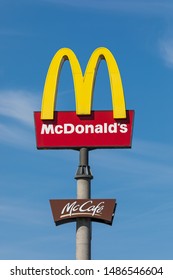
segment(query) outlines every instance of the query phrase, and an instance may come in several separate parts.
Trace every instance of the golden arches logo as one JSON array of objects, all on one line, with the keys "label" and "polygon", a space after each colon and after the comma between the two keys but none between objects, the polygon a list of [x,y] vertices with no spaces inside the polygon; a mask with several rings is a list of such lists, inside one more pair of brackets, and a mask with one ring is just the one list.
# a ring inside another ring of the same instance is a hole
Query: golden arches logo
[{"label": "golden arches logo", "polygon": [[94,85],[98,67],[101,60],[104,59],[106,62],[108,70],[112,95],[113,115],[114,118],[126,118],[126,111],[124,95],[122,83],[120,73],[115,59],[111,52],[106,48],[102,47],[96,49],[92,54],[88,62],[84,75],[83,74],[78,60],[76,56],[72,50],[68,48],[63,48],[58,51],[53,58],[50,64],[46,78],[44,87],[42,103],[41,114],[41,120],[52,120],[54,117],[55,102],[57,93],[57,86],[60,74],[64,61],[69,60],[70,65],[72,72],[75,93],[76,107],[76,115],[90,115],[91,113],[93,95]]}]

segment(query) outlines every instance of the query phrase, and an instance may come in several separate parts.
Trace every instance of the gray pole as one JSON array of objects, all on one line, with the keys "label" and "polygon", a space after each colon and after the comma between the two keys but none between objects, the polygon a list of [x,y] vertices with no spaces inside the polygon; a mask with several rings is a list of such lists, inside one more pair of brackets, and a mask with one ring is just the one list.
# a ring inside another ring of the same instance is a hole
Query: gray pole
[{"label": "gray pole", "polygon": [[[91,258],[91,222],[90,218],[77,218],[76,225],[76,259],[79,260],[90,260]],[[80,151],[80,161],[78,169],[75,178],[77,181],[77,199],[90,199],[90,181],[93,177],[90,170],[90,166],[88,164],[88,149],[86,148],[81,148]]]}]

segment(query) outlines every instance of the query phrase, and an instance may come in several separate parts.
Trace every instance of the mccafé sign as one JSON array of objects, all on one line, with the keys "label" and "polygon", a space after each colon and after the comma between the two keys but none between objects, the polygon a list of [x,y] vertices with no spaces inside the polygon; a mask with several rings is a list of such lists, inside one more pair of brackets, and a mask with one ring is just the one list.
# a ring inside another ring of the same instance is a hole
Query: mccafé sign
[{"label": "mccaf\u00e9 sign", "polygon": [[[121,78],[117,64],[111,52],[105,48],[97,48],[92,54],[88,62],[84,76],[83,74],[78,60],[73,51],[67,48],[62,48],[56,53],[51,62],[48,70],[43,93],[41,112],[34,112],[36,134],[37,148],[40,149],[61,149],[72,148],[77,149],[82,147],[93,148],[131,148],[132,133],[134,114],[134,110],[126,110],[124,95]],[[92,111],[92,104],[94,84],[99,64],[102,59],[106,60],[109,75],[113,109],[112,111]],[[58,94],[57,86],[62,66],[65,60],[69,60],[73,78],[76,104],[76,111],[55,111],[55,101]]]},{"label": "mccaf\u00e9 sign", "polygon": [[51,207],[54,220],[56,225],[59,225],[65,223],[76,221],[76,218],[89,218],[93,221],[95,221],[105,223],[111,225],[113,221],[115,209],[116,207],[116,200],[114,199],[81,199],[71,200],[73,199],[65,200],[60,200],[56,199],[58,200],[50,200]]}]

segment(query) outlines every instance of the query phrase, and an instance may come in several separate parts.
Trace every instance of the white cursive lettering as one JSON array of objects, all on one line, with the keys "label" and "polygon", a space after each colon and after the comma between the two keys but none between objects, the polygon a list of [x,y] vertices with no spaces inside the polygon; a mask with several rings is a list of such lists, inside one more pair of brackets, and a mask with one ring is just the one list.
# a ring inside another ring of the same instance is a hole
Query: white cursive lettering
[{"label": "white cursive lettering", "polygon": [[89,200],[80,205],[77,201],[75,201],[72,203],[70,203],[70,202],[65,205],[61,212],[61,217],[66,216],[71,216],[75,214],[80,214],[89,213],[92,215],[90,216],[101,215],[104,208],[104,201],[99,202],[97,205],[94,205],[92,200]]}]

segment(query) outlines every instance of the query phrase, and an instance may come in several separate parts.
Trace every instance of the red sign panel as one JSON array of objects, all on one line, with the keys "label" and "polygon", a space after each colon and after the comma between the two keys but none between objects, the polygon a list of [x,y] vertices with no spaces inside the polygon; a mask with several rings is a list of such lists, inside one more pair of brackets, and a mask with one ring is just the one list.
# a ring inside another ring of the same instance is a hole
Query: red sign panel
[{"label": "red sign panel", "polygon": [[131,146],[132,135],[134,114],[134,110],[126,110],[127,115],[126,119],[114,119],[112,111],[92,111],[91,115],[83,116],[76,115],[76,112],[71,111],[63,112],[62,111],[54,112],[54,120],[41,120],[40,116],[42,112],[34,112],[36,133],[37,149],[63,149],[70,148],[77,149],[82,147],[93,148],[130,148]]}]

